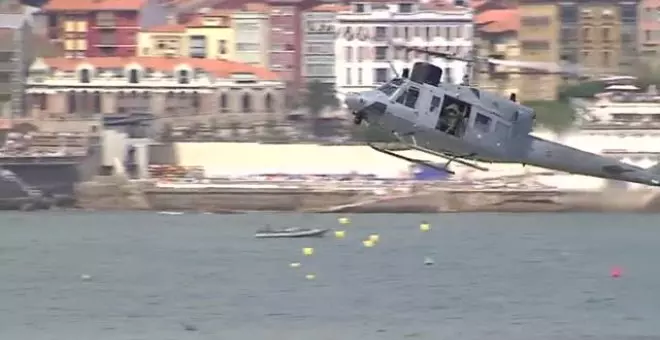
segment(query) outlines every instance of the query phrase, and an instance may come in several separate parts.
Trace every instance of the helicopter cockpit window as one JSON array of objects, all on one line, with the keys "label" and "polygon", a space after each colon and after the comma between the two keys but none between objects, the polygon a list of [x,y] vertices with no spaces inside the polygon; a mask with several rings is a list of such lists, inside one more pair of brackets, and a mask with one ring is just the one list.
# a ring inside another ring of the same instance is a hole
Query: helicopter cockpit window
[{"label": "helicopter cockpit window", "polygon": [[430,108],[429,111],[431,112],[435,112],[435,110],[439,107],[441,102],[441,98],[437,97],[438,96],[433,96],[431,102]]},{"label": "helicopter cockpit window", "polygon": [[406,106],[410,108],[415,108],[415,105],[419,96],[419,90],[415,88],[411,87],[406,90],[408,91],[403,93],[397,98],[396,102],[397,102]]},{"label": "helicopter cockpit window", "polygon": [[388,96],[390,96],[395,93],[398,88],[404,83],[404,80],[400,78],[395,78],[389,82],[379,87],[378,90],[384,93]]},{"label": "helicopter cockpit window", "polygon": [[485,133],[489,132],[492,119],[489,117],[481,114],[477,114],[477,115],[474,122],[474,128],[478,131]]}]

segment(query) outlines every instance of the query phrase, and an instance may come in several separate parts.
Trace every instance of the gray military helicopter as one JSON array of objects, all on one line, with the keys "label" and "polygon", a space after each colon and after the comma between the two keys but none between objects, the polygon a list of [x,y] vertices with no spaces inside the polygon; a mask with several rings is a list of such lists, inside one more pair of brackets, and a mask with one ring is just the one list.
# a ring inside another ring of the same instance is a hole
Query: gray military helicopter
[{"label": "gray military helicopter", "polygon": [[[508,98],[470,86],[469,80],[464,79],[461,85],[442,83],[442,69],[428,62],[415,62],[411,70],[405,68],[400,77],[394,69],[396,77],[374,90],[346,94],[344,102],[352,113],[356,125],[364,124],[371,129],[379,129],[391,134],[399,141],[414,149],[447,159],[445,166],[434,165],[426,161],[407,157],[369,143],[370,147],[379,152],[408,161],[452,173],[448,167],[453,162],[484,171],[488,169],[474,162],[499,163],[516,163],[577,174],[656,186],[660,186],[660,164],[645,169],[610,158],[584,151],[531,135],[535,119],[535,110],[518,103],[514,93]],[[445,58],[464,60],[471,64],[476,60],[410,47],[394,46]],[[548,69],[547,65],[528,63],[521,67]],[[492,63],[513,65],[508,61],[487,59]],[[577,73],[579,70],[561,70],[566,73]]]}]

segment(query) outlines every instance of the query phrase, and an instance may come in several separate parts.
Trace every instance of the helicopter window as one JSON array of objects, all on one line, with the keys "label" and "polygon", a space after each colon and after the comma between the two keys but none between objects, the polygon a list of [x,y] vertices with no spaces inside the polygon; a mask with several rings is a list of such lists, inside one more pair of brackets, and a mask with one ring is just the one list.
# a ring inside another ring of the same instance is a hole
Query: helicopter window
[{"label": "helicopter window", "polygon": [[428,111],[433,112],[440,106],[441,101],[441,98],[434,96],[433,96],[431,101],[430,110]]},{"label": "helicopter window", "polygon": [[492,120],[491,118],[482,114],[477,114],[474,124],[475,129],[476,129],[484,133],[489,132],[490,126],[490,124]]},{"label": "helicopter window", "polygon": [[389,84],[385,84],[379,87],[378,90],[386,94],[388,97],[395,93],[398,88],[398,87],[388,83]]},{"label": "helicopter window", "polygon": [[415,108],[415,105],[419,96],[419,90],[413,87],[409,88],[405,94],[405,98],[404,105],[410,108]]}]

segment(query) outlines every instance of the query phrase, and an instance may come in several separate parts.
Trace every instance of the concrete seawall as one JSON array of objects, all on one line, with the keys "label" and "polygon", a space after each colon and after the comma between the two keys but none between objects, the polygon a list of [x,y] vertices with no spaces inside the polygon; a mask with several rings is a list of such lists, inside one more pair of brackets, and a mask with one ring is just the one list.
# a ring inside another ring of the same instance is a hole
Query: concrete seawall
[{"label": "concrete seawall", "polygon": [[367,213],[384,212],[413,213],[494,211],[507,212],[584,211],[660,212],[660,200],[656,191],[563,192],[547,190],[505,190],[441,189],[419,193],[378,196],[360,190],[319,191],[292,189],[219,189],[215,188],[201,189],[189,189],[155,188],[149,185],[107,180],[106,183],[87,183],[78,187],[79,203],[81,207],[93,209],[134,209],[218,212],[261,211],[336,212],[354,212]]}]

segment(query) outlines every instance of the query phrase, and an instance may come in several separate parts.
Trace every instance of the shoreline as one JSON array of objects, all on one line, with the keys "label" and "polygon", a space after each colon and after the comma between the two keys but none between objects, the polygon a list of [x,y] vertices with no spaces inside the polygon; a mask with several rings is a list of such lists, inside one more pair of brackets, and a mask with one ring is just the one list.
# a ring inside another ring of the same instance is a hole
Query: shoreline
[{"label": "shoreline", "polygon": [[480,189],[451,187],[431,188],[409,192],[394,192],[387,194],[376,194],[371,190],[344,190],[288,188],[284,189],[272,188],[157,188],[144,183],[133,183],[117,179],[83,183],[77,189],[77,207],[88,210],[137,210],[183,212],[192,211],[225,214],[234,214],[261,211],[315,213],[418,213],[471,212],[660,212],[660,190],[626,191],[611,189],[598,192],[584,191],[563,191],[543,189]]}]

